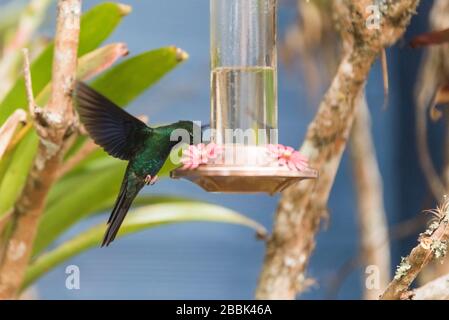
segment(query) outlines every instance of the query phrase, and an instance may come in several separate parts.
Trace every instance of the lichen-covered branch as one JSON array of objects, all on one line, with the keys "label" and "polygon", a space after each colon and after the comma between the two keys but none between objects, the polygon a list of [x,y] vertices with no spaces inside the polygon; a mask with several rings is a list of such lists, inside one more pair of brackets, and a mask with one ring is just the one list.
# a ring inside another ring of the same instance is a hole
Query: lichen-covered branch
[{"label": "lichen-covered branch", "polygon": [[54,182],[65,151],[65,144],[74,133],[74,113],[72,103],[72,92],[76,77],[77,55],[80,28],[81,0],[58,0],[58,7],[52,79],[52,94],[48,106],[40,112],[34,115],[34,123],[39,135],[39,144],[38,151],[24,188],[13,210],[11,218],[11,235],[8,240],[6,249],[0,264],[0,299],[15,299],[30,258],[33,243],[40,217],[43,211],[48,192]]},{"label": "lichen-covered branch", "polygon": [[382,300],[387,300],[410,299],[412,295],[409,288],[423,268],[433,260],[443,259],[446,255],[449,238],[449,199],[445,198],[444,203],[435,210],[430,211],[436,216],[436,220],[432,222],[426,231],[419,236],[419,243],[411,252],[408,256],[401,259],[401,263],[397,268],[394,278],[390,283],[381,297]]},{"label": "lichen-covered branch", "polygon": [[350,151],[354,175],[354,179],[356,188],[358,205],[358,219],[360,232],[361,252],[362,262],[364,266],[376,266],[380,276],[378,283],[372,288],[366,288],[364,292],[365,299],[371,300],[378,299],[379,296],[386,287],[390,278],[390,254],[388,229],[386,215],[384,207],[383,190],[382,179],[377,160],[371,132],[371,120],[364,92],[358,98],[356,117],[351,135],[351,146]]},{"label": "lichen-covered branch", "polygon": [[382,10],[382,26],[378,29],[368,29],[365,24],[370,13],[365,9],[374,2],[367,0],[335,0],[333,3],[342,37],[344,53],[336,75],[319,108],[317,115],[309,126],[304,144],[300,150],[310,158],[310,165],[320,171],[320,177],[315,181],[302,181],[284,192],[277,209],[272,236],[268,241],[266,254],[256,294],[257,299],[294,299],[305,287],[305,270],[315,245],[315,235],[319,229],[321,219],[327,215],[326,208],[329,195],[352,125],[355,114],[355,99],[363,87],[373,63],[383,48],[392,44],[402,35],[417,7],[419,0],[400,0],[388,3]]}]

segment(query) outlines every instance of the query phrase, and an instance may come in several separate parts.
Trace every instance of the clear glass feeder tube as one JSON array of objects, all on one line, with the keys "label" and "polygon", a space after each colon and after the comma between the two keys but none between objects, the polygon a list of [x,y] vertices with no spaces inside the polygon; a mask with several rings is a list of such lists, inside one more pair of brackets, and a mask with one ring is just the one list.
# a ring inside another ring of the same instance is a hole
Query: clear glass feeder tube
[{"label": "clear glass feeder tube", "polygon": [[211,17],[211,117],[212,141],[218,144],[241,144],[259,146],[268,143],[277,143],[277,55],[276,46],[277,12],[277,0],[210,0]]}]

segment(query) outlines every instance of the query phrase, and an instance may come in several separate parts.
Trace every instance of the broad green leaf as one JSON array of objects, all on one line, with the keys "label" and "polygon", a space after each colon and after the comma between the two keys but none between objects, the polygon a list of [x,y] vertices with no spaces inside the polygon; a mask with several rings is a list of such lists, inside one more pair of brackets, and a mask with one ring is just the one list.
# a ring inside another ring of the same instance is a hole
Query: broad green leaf
[{"label": "broad green leaf", "polygon": [[[124,173],[126,163],[110,158],[91,163],[87,167],[77,173],[62,180],[54,186],[49,196],[47,208],[41,220],[34,246],[34,254],[38,254],[74,224],[92,214],[103,211],[112,207],[118,194],[119,189]],[[165,166],[158,175],[164,176],[168,176],[170,166]],[[145,201],[146,197],[142,197],[134,204],[138,205]]]},{"label": "broad green leaf", "polygon": [[[136,209],[127,216],[119,232],[118,237],[120,237],[158,226],[175,223],[188,222],[216,222],[236,224],[246,226],[256,230],[259,235],[267,234],[265,228],[257,222],[226,208],[210,204],[182,202],[184,203],[162,204],[152,205]],[[91,248],[99,246],[105,231],[105,223],[92,228],[87,231],[64,243],[55,249],[38,257],[29,267],[27,271],[23,286],[24,289],[54,267],[76,255]]]},{"label": "broad green leaf", "polygon": [[[123,44],[111,44],[93,51],[80,58],[78,69],[78,76],[82,79],[94,75],[112,65],[117,59],[125,54],[127,50]],[[27,175],[30,165],[22,166],[23,163],[30,163],[34,157],[34,153],[29,152],[25,152],[19,156],[20,160],[17,164],[15,161],[11,163],[11,168],[8,168],[9,173],[8,178],[11,178],[7,181],[2,181],[0,184],[0,189],[5,188],[9,191],[8,196],[14,196],[0,205],[0,217],[6,207],[7,210],[16,199],[25,181],[24,178]],[[48,85],[37,98],[38,105],[44,105],[48,100],[50,92],[50,86]],[[29,143],[26,144],[32,150],[36,150],[38,141],[30,137],[36,134],[30,130],[22,139],[28,139]],[[1,159],[1,138],[0,136],[0,161]],[[18,178],[14,179],[15,174]],[[14,112],[17,112],[21,109],[18,109]],[[2,167],[6,164],[2,164],[0,167]],[[2,197],[0,194],[0,200]]]},{"label": "broad green leaf", "polygon": [[0,185],[0,217],[8,211],[12,207],[22,188],[26,180],[27,175],[37,150],[37,135],[32,131],[31,134],[27,135],[24,139],[18,146],[15,151],[10,162],[10,165],[5,173]]},{"label": "broad green leaf", "polygon": [[180,49],[175,47],[167,47],[155,50],[149,51],[128,59],[101,75],[93,82],[92,86],[120,106],[124,107],[147,89],[158,81],[167,73],[177,66],[181,62],[187,59],[188,55]]},{"label": "broad green leaf", "polygon": [[[137,197],[133,203],[134,206],[139,206],[159,204],[163,204],[168,203],[166,204],[183,203],[204,203],[204,201],[196,200],[190,198],[178,196],[164,195],[142,195]],[[115,197],[114,200],[115,202]]]},{"label": "broad green leaf", "polygon": [[[170,203],[168,204],[189,202],[190,203],[196,202],[200,202],[200,200],[196,200],[185,197],[166,195],[140,195],[134,200],[133,205],[135,208],[148,205]],[[117,195],[115,195],[103,203],[103,207],[98,210],[93,214],[103,214],[106,210],[110,210],[113,206],[117,198]]]},{"label": "broad green leaf", "polygon": [[[86,54],[80,58],[78,62],[77,75],[77,79],[87,80],[102,72],[111,66],[121,57],[127,55],[128,50],[125,44],[121,43],[115,43],[104,46]],[[51,81],[40,93],[36,98],[36,104],[40,106],[45,105],[48,103],[51,93]],[[7,125],[8,121],[17,113],[20,114],[27,114],[25,112],[19,113],[22,109],[17,109],[7,120],[2,128]],[[1,160],[2,149],[1,136],[2,132],[0,127],[0,158]],[[25,131],[28,132],[31,127],[28,127],[29,129]]]},{"label": "broad green leaf", "polygon": [[[126,44],[122,43],[113,43],[92,51],[84,55],[78,60],[77,75],[77,79],[88,80],[109,68],[120,58],[128,54],[128,50]],[[37,105],[45,105],[48,103],[51,93],[51,82],[40,92],[36,100]]]},{"label": "broad green leaf", "polygon": [[[116,3],[104,3],[95,7],[83,15],[81,23],[81,28],[88,31],[81,31],[80,39],[79,54],[84,56],[89,53],[104,41],[112,32],[125,14],[129,12],[129,7]],[[33,130],[26,135],[19,145],[18,149],[22,150],[22,153],[16,152],[4,178],[0,183],[0,191],[5,192],[0,195],[0,216],[13,205],[22,188],[34,157],[38,141],[36,134]],[[33,86],[34,92],[40,92],[50,80],[51,74],[51,65],[53,54],[53,45],[50,45],[36,60],[32,65]],[[23,77],[17,81],[15,86],[0,106],[0,123],[4,122],[8,115],[21,106],[26,104],[26,97],[24,85]]]},{"label": "broad green leaf", "polygon": [[[88,165],[97,161],[111,162],[115,160],[110,156],[103,150],[103,149],[99,148],[94,151],[89,155],[79,162],[71,171],[66,174],[66,176],[71,176],[69,175],[75,174],[84,168],[90,166]],[[71,156],[75,155],[87,140],[84,138],[79,138],[71,149],[66,156],[66,159],[69,159]]]},{"label": "broad green leaf", "polygon": [[[106,40],[120,22],[123,16],[129,12],[129,7],[116,3],[108,2],[96,6],[83,15],[81,21],[81,27],[79,47],[79,56],[82,56],[98,47],[104,40]],[[33,79],[33,91],[38,94],[49,82],[51,78],[54,44],[52,43],[47,47],[31,65],[31,71]],[[0,124],[4,122],[9,115],[17,109],[27,105],[26,95],[23,77],[20,77],[0,105]]]},{"label": "broad green leaf", "polygon": [[34,245],[34,254],[41,252],[48,245],[75,223],[89,215],[91,213],[99,211],[105,207],[105,201],[109,201],[113,196],[118,194],[119,189],[126,164],[122,161],[102,170],[87,170],[82,174],[66,179],[55,185],[49,197],[49,204],[40,222],[36,239]]},{"label": "broad green leaf", "polygon": [[[115,159],[108,155],[103,150],[99,150],[93,155],[92,160],[87,158],[86,163],[56,184],[50,193],[46,211],[42,219],[35,242],[34,254],[38,254],[43,250],[59,236],[74,224],[90,215],[106,210],[112,207],[116,199],[123,176],[125,165],[124,163]],[[179,166],[174,164],[169,157],[158,174],[159,178],[164,178],[169,176],[170,172]],[[155,199],[154,196],[148,198],[140,196],[136,200],[133,205],[149,204]],[[171,199],[180,201],[184,200],[177,197]],[[95,202],[86,201],[86,199],[95,199]],[[179,156],[180,149],[173,151],[178,153]]]},{"label": "broad green leaf", "polygon": [[26,112],[22,109],[18,109],[8,118],[4,125],[0,126],[0,161],[11,142],[15,133],[17,128],[19,127],[20,123],[26,121],[27,117]]},{"label": "broad green leaf", "polygon": [[[2,185],[2,181],[4,176],[7,171],[8,168],[11,163],[13,156],[13,152],[9,152],[5,154],[0,161],[0,186]],[[1,218],[1,213],[0,216]]]}]

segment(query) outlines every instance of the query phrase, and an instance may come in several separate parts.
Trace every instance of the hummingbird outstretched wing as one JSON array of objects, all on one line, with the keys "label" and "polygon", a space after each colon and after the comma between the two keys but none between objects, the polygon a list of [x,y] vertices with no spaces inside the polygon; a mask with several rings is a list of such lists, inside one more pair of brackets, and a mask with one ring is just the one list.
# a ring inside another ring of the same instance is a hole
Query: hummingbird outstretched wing
[{"label": "hummingbird outstretched wing", "polygon": [[77,103],[77,110],[81,120],[92,139],[99,145],[109,154],[114,157],[124,160],[130,160],[133,155],[139,150],[143,142],[151,134],[152,129],[143,122],[128,113],[101,94],[82,82],[78,82],[75,91],[75,99]]}]

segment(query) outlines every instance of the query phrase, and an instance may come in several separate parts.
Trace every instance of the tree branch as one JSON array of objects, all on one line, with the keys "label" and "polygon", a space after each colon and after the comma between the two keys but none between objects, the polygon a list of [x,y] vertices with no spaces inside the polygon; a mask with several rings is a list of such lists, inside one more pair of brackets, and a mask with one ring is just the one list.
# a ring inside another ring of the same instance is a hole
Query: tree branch
[{"label": "tree branch", "polygon": [[74,122],[72,102],[72,93],[76,76],[77,56],[80,26],[81,0],[59,0],[58,4],[57,25],[55,40],[55,51],[53,64],[52,87],[52,95],[48,106],[40,115],[35,113],[35,126],[42,129],[39,133],[39,144],[37,154],[23,190],[13,210],[12,217],[12,231],[0,265],[0,299],[10,299],[15,298],[22,281],[31,255],[32,247],[41,214],[44,208],[47,195],[57,176],[57,172],[62,161],[66,143],[75,131],[72,127]]},{"label": "tree branch", "polygon": [[31,117],[35,116],[35,107],[36,107],[35,103],[33,90],[32,83],[31,69],[30,68],[29,53],[28,49],[24,48],[23,50],[24,62],[24,79],[25,85],[28,104],[28,110]]},{"label": "tree branch", "polygon": [[[431,48],[429,54],[432,58],[433,62],[436,66],[436,69],[431,69],[430,72],[434,71],[433,77],[441,80],[441,83],[449,83],[449,44],[436,46]],[[430,19],[431,20],[432,30],[441,30],[449,28],[449,2],[442,0],[435,1]],[[444,120],[445,124],[444,143],[443,147],[444,153],[444,163],[442,175],[442,181],[447,190],[449,190],[449,112],[446,108]],[[442,276],[449,273],[449,258],[446,257],[446,264],[434,264],[434,271],[432,275],[434,277]],[[426,64],[422,67],[426,68]],[[429,79],[424,80],[428,81]]]},{"label": "tree branch", "polygon": [[321,219],[326,216],[326,207],[329,194],[353,123],[356,97],[363,88],[372,64],[383,48],[392,44],[403,34],[419,2],[418,0],[402,0],[389,3],[383,10],[382,25],[380,29],[369,30],[366,26],[367,13],[366,8],[373,3],[369,0],[337,0],[333,2],[343,41],[344,54],[336,75],[313,121],[310,125],[301,152],[309,157],[311,166],[320,170],[320,178],[315,181],[304,181],[286,190],[283,194],[276,213],[272,238],[268,241],[265,259],[256,294],[257,299],[294,299],[305,287],[305,270],[315,245],[315,235],[318,231]]},{"label": "tree branch", "polygon": [[381,297],[382,300],[389,300],[408,299],[412,296],[408,289],[413,282],[424,267],[430,262],[435,259],[441,259],[445,257],[447,251],[447,247],[449,239],[449,199],[445,198],[444,203],[435,210],[430,211],[436,215],[437,220],[432,223],[425,232],[420,235],[419,243],[411,252],[407,257],[403,258],[400,264],[397,268],[394,278],[390,283]]},{"label": "tree branch", "polygon": [[[449,45],[439,45],[426,48],[426,53],[420,68],[419,80],[416,87],[417,96],[416,99],[416,129],[418,153],[420,164],[429,187],[436,199],[440,199],[445,194],[449,184],[440,177],[435,167],[429,150],[428,143],[427,127],[428,119],[428,110],[433,108],[435,94],[440,86],[447,84],[449,81],[449,64],[447,63],[449,55]],[[429,20],[431,31],[437,31],[449,28],[449,2],[445,0],[435,0],[431,11]]]},{"label": "tree branch", "polygon": [[370,288],[366,287],[364,294],[365,299],[372,300],[378,299],[379,296],[386,287],[390,278],[390,256],[389,239],[386,215],[384,205],[382,179],[377,161],[371,131],[371,121],[369,111],[364,92],[360,95],[356,113],[356,120],[351,135],[351,146],[350,151],[354,175],[355,184],[358,196],[358,215],[361,243],[361,255],[363,265],[368,266],[376,266],[379,271],[379,279],[378,288]]}]

